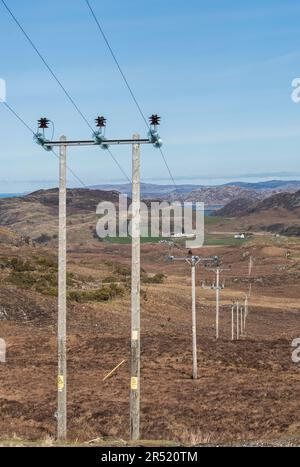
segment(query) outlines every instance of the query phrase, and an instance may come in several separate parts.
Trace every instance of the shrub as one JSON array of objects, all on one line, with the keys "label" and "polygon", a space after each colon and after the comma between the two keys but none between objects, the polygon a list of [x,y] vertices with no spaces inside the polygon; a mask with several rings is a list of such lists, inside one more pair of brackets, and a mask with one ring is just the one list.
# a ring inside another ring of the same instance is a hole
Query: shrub
[{"label": "shrub", "polygon": [[131,276],[131,271],[130,267],[127,266],[119,263],[110,261],[111,260],[107,260],[103,263],[105,264],[113,269],[113,272],[117,274],[125,277],[127,276]]},{"label": "shrub", "polygon": [[140,293],[142,300],[147,301],[148,298],[147,293],[143,288],[142,290],[141,288]]},{"label": "shrub", "polygon": [[90,291],[70,291],[68,294],[68,298],[73,301],[81,303],[90,302],[99,302],[108,301],[118,296],[122,296],[124,293],[124,288],[120,287],[115,284],[111,284],[108,286],[103,286],[99,289]]},{"label": "shrub", "polygon": [[82,301],[83,292],[77,291],[72,291],[68,292],[68,298],[73,301],[80,302]]},{"label": "shrub", "polygon": [[1,267],[4,268],[8,268],[12,269],[17,272],[32,271],[35,269],[33,265],[28,261],[24,261],[18,258],[10,258],[12,259],[6,258],[1,258],[0,263]]},{"label": "shrub", "polygon": [[102,282],[105,283],[110,283],[119,282],[119,279],[113,276],[108,276],[104,278]]},{"label": "shrub", "polygon": [[115,265],[114,263],[114,272],[120,275],[125,276],[131,276],[131,269],[127,266],[120,264],[116,263]]},{"label": "shrub", "polygon": [[8,277],[8,281],[17,286],[23,288],[27,288],[25,289],[31,288],[35,285],[36,281],[36,279],[33,274],[29,273],[23,273],[14,271],[13,270]]},{"label": "shrub", "polygon": [[45,257],[37,257],[39,256],[35,257],[35,260],[38,265],[41,266],[46,269],[50,268],[53,269],[57,270],[58,268],[58,262],[57,258]]},{"label": "shrub", "polygon": [[142,282],[146,284],[161,284],[163,283],[166,276],[162,273],[158,273],[153,276],[142,276]]},{"label": "shrub", "polygon": [[44,243],[48,243],[51,239],[52,238],[48,235],[44,233],[42,234],[38,237],[33,240],[37,243],[43,244]]}]

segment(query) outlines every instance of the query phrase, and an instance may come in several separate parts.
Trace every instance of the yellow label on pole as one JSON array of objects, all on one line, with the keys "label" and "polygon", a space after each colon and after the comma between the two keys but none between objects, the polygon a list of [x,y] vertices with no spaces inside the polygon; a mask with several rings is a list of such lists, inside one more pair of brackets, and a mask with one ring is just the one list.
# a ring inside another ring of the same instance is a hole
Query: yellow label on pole
[{"label": "yellow label on pole", "polygon": [[138,331],[137,330],[133,330],[132,333],[132,340],[138,340]]},{"label": "yellow label on pole", "polygon": [[138,378],[136,377],[131,377],[131,389],[133,390],[137,390],[138,386]]},{"label": "yellow label on pole", "polygon": [[64,387],[64,379],[63,375],[58,375],[57,379],[58,391],[63,391]]}]

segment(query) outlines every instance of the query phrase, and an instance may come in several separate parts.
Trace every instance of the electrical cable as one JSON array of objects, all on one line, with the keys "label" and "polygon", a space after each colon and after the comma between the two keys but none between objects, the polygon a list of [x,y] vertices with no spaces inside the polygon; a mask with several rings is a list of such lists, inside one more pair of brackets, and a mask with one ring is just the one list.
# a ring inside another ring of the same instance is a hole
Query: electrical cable
[{"label": "electrical cable", "polygon": [[[26,123],[10,105],[5,102],[2,102],[3,105],[22,123],[26,129],[32,133],[32,135],[35,135],[35,133],[31,127]],[[82,179],[74,172],[75,171],[68,166],[67,167],[68,170],[73,176],[84,188],[88,188],[84,182],[83,183]],[[55,156],[58,160],[59,158],[59,156],[52,148],[51,151]]]},{"label": "electrical cable", "polygon": [[[98,28],[102,37],[104,40],[119,71],[132,98],[148,130],[150,128],[148,122],[142,109],[125,75],[116,56],[102,27],[89,1],[90,0],[85,0],[85,1]],[[173,176],[169,165],[162,149],[163,148],[159,148],[161,156],[162,156],[163,160],[173,184],[178,194],[180,194],[178,187]]]},{"label": "electrical cable", "polygon": [[[1,0],[2,3],[27,40],[31,46],[35,51],[47,69],[60,87],[68,99],[81,117],[88,126],[91,131],[94,132],[92,127],[70,94],[55,73],[29,36],[21,24],[4,0]],[[120,164],[112,154],[111,151],[108,151],[110,155],[121,171],[122,173],[129,182],[131,181],[123,169]]]}]

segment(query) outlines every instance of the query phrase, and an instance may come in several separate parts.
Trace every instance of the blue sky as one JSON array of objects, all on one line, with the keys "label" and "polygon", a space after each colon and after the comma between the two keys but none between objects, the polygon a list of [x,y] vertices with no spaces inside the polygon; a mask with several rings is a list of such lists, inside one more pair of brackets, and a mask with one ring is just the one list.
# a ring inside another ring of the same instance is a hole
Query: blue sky
[{"label": "blue sky", "polygon": [[[230,178],[253,179],[283,177],[300,178],[300,106],[291,101],[291,81],[300,75],[300,4],[298,0],[254,0],[250,3],[236,0],[197,0],[177,1],[116,0],[109,2],[90,0],[145,114],[158,113],[162,118],[161,132],[164,142],[164,152],[175,178],[184,181],[212,183]],[[108,118],[107,135],[113,137],[127,137],[136,131],[145,136],[145,126],[138,113],[83,0],[37,1],[5,0],[91,123],[99,113]],[[1,67],[0,76],[7,81],[7,102],[34,128],[39,116],[47,116],[55,122],[56,137],[63,133],[72,138],[90,138],[90,130],[75,111],[10,17],[0,2]],[[0,155],[1,161],[0,192],[25,190],[34,187],[55,185],[57,178],[57,160],[34,144],[30,135],[0,103]],[[122,175],[107,153],[96,148],[72,148],[69,152],[69,166],[88,184],[122,180]],[[142,155],[142,176],[145,181],[170,183],[166,169],[158,151],[151,147],[144,147]],[[128,174],[131,166],[130,148],[114,148],[114,153]],[[69,185],[78,184],[70,175]]]}]

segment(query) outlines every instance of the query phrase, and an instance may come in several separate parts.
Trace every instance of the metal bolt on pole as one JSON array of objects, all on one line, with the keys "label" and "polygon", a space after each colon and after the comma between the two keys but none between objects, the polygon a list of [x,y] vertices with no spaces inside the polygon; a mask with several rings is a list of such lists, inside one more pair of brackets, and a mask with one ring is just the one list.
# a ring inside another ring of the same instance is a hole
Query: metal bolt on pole
[{"label": "metal bolt on pole", "polygon": [[[132,144],[132,172],[133,176],[132,183],[132,269],[131,292],[131,380],[130,403],[130,436],[132,440],[138,440],[140,435],[140,144]],[[133,135],[133,139],[139,139],[139,135]]]},{"label": "metal bolt on pole", "polygon": [[66,141],[65,135],[60,138],[61,144],[59,148],[59,233],[59,252],[58,275],[58,363],[58,376],[57,380],[58,398],[57,423],[57,436],[58,440],[66,440],[67,436],[67,374],[66,351],[66,145],[62,144]]}]

